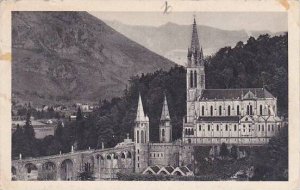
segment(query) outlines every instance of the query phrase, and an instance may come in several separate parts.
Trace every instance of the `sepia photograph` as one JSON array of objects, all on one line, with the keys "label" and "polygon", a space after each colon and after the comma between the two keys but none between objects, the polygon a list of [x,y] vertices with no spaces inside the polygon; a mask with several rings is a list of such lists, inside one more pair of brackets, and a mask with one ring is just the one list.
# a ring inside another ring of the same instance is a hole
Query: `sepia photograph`
[{"label": "sepia photograph", "polygon": [[54,181],[58,180],[75,181],[81,180],[164,181],[288,181],[288,28],[287,12],[170,12],[95,12],[61,11],[15,11],[11,12],[12,58],[12,85],[11,116],[12,120],[11,179],[23,181]]}]

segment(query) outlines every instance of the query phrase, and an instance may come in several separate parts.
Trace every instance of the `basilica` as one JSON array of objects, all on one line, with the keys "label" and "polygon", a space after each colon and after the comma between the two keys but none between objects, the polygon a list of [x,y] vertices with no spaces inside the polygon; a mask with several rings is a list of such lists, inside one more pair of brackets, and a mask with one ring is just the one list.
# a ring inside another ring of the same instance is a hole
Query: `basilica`
[{"label": "basilica", "polygon": [[203,52],[198,38],[196,21],[194,20],[192,31],[192,37],[190,46],[188,50],[186,71],[187,101],[187,114],[184,119],[182,140],[186,143],[205,145],[227,143],[225,144],[246,145],[259,145],[266,144],[272,136],[273,136],[279,131],[282,124],[282,119],[277,116],[277,100],[266,88],[220,89],[206,89],[205,82],[205,70]]}]

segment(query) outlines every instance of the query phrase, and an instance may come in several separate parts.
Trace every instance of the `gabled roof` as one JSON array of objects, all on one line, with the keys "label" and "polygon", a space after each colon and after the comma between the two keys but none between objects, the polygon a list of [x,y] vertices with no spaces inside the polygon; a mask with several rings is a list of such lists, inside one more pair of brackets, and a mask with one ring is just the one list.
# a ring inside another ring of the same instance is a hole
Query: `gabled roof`
[{"label": "gabled roof", "polygon": [[147,167],[143,173],[144,174],[145,174],[149,171],[154,174],[157,174],[160,169],[160,167],[155,165],[156,166],[151,166]]},{"label": "gabled roof", "polygon": [[183,175],[184,176],[189,175],[193,175],[193,173],[190,169],[189,171],[189,168],[185,166],[180,166],[182,167],[177,167],[173,170],[172,174],[173,176],[176,172],[180,172],[182,176]]},{"label": "gabled roof", "polygon": [[163,167],[156,173],[159,174],[163,171],[164,171],[168,174],[170,175],[173,171],[175,169],[171,166],[165,166],[167,167]]},{"label": "gabled roof", "polygon": [[202,121],[215,122],[239,122],[240,118],[239,116],[200,116],[199,118],[198,116],[198,121]]},{"label": "gabled roof", "polygon": [[[245,88],[243,89],[204,89],[201,96],[200,95],[200,99],[204,100],[209,99],[209,100],[214,99],[233,99],[256,98],[274,98],[274,97],[270,92],[263,88]],[[248,94],[248,96],[244,96]]]},{"label": "gabled roof", "polygon": [[167,167],[163,167],[170,173],[175,169],[171,166],[165,166]]}]

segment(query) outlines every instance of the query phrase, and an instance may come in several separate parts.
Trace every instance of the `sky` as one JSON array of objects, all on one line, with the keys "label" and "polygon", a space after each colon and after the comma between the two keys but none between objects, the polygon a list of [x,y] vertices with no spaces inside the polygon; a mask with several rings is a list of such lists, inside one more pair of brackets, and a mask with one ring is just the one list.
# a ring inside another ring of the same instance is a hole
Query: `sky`
[{"label": "sky", "polygon": [[264,30],[274,32],[280,32],[288,30],[287,21],[287,13],[283,12],[172,12],[168,14],[164,14],[161,12],[89,12],[103,21],[118,21],[124,24],[135,25],[158,26],[165,24],[169,22],[184,25],[188,25],[192,24],[194,14],[198,25],[204,25],[214,27],[221,29],[230,30],[244,30],[249,31]]}]

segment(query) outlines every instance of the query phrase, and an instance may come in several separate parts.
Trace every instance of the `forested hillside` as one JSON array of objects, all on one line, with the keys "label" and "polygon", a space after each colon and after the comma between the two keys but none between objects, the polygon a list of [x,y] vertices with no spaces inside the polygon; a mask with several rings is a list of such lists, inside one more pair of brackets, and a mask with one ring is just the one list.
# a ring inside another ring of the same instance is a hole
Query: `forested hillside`
[{"label": "forested hillside", "polygon": [[285,35],[272,37],[271,39],[269,35],[261,35],[256,39],[252,37],[249,38],[246,44],[239,42],[237,44],[234,48],[228,47],[221,48],[214,56],[207,58],[206,77],[208,88],[229,88],[264,87],[270,91],[274,96],[278,98],[279,115],[287,115],[288,101],[288,37],[287,33]]},{"label": "forested hillside", "polygon": [[[132,77],[126,90],[121,98],[115,98],[110,101],[102,100],[99,109],[86,119],[81,116],[80,109],[78,112],[78,117],[77,121],[67,122],[64,127],[60,126],[57,129],[54,137],[47,137],[43,140],[35,140],[26,136],[33,134],[26,128],[25,133],[21,127],[13,136],[13,155],[16,156],[21,152],[27,156],[56,154],[61,150],[64,152],[69,152],[71,147],[76,141],[77,149],[95,148],[99,148],[103,141],[106,147],[112,147],[125,138],[128,132],[133,139],[133,129],[138,99],[138,93],[141,93],[145,111],[150,119],[150,141],[158,141],[158,127],[162,106],[164,92],[166,93],[173,127],[173,139],[177,139],[181,137],[182,123],[182,119],[186,112],[186,87],[185,68],[177,66],[168,71],[159,70],[153,73],[143,74],[139,76]],[[226,47],[219,50],[214,56],[207,58],[206,63],[206,80],[207,88],[230,88],[265,87],[278,98],[278,106],[279,112],[287,115],[288,97],[288,69],[287,34],[282,36],[270,38],[268,35],[261,36],[256,39],[250,37],[246,44],[238,43],[234,48]],[[37,148],[39,152],[27,153],[25,147]]]}]

